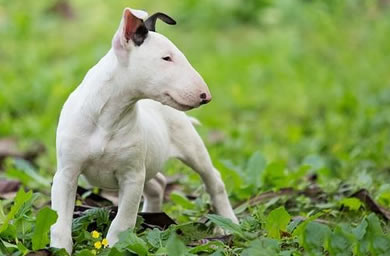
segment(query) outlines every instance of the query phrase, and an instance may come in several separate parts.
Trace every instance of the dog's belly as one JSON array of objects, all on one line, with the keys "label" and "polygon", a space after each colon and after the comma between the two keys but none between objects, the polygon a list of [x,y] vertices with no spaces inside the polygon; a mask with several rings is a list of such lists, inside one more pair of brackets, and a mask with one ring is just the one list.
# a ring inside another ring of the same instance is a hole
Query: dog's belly
[{"label": "dog's belly", "polygon": [[109,162],[105,161],[105,159],[100,159],[98,160],[89,161],[88,166],[84,169],[82,174],[92,186],[93,186],[108,190],[118,190],[119,188],[117,177],[115,175],[116,170],[114,164]]},{"label": "dog's belly", "polygon": [[[131,142],[126,143],[126,140],[122,140],[121,146],[117,143],[107,144],[103,151],[101,146],[95,148],[97,149],[92,151],[93,153],[86,162],[83,169],[82,174],[92,186],[94,186],[108,190],[119,190],[119,185],[120,173],[123,173],[127,171],[145,172],[145,182],[154,177],[158,172],[162,171],[164,163],[168,159],[167,150],[162,143],[158,143],[154,139],[152,145],[147,146],[149,149],[144,152],[139,150],[140,145],[134,144],[133,146]],[[139,159],[144,159],[144,171],[142,166],[138,167],[133,162],[139,162]],[[150,138],[154,138],[153,134],[149,134],[149,138],[141,143],[148,143]],[[127,144],[127,147],[122,145]],[[140,168],[139,170],[133,168]]]}]

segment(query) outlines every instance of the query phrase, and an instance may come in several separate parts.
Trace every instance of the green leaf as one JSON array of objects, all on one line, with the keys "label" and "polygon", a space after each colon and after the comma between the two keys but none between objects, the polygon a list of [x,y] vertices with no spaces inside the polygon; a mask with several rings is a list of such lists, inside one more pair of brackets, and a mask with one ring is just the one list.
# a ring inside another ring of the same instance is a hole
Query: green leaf
[{"label": "green leaf", "polygon": [[118,249],[126,249],[138,255],[143,256],[148,254],[148,248],[146,242],[140,238],[135,234],[134,234],[132,230],[126,230],[128,231],[121,232],[119,235],[119,241],[116,243],[114,247]]},{"label": "green leaf", "polygon": [[365,218],[362,221],[356,228],[352,229],[352,232],[357,240],[359,240],[363,239],[363,238],[366,233],[366,231],[368,224]]},{"label": "green leaf", "polygon": [[91,250],[85,249],[84,249],[80,251],[75,254],[75,256],[94,256],[96,255],[92,253]]},{"label": "green leaf", "polygon": [[260,238],[262,239],[257,239],[253,241],[250,243],[248,248],[244,250],[241,254],[243,256],[263,256],[278,255],[279,250],[280,252],[280,247],[278,241],[273,239],[265,238]]},{"label": "green leaf", "polygon": [[388,254],[390,251],[390,238],[383,236],[378,236],[371,242],[373,242],[372,247],[373,245],[373,250],[379,255],[388,255]]},{"label": "green leaf", "polygon": [[161,235],[160,237],[161,231],[159,229],[155,228],[154,229],[150,231],[146,234],[146,238],[150,245],[156,248],[162,247],[161,246]]},{"label": "green leaf", "polygon": [[114,247],[110,248],[105,248],[98,253],[99,256],[121,256],[131,254],[133,253],[129,253],[121,251]]},{"label": "green leaf", "polygon": [[[301,237],[299,238],[303,239],[303,234],[305,229],[307,225],[307,224],[316,219],[320,217],[323,213],[324,212],[319,212],[311,216],[299,224],[297,228],[294,230],[293,235],[296,236]],[[303,240],[300,241],[303,242]]]},{"label": "green leaf", "polygon": [[280,239],[280,231],[287,231],[287,226],[289,223],[291,219],[291,217],[288,212],[287,212],[283,206],[280,207],[273,210],[272,210],[266,218],[265,223],[265,228],[267,232],[269,237],[273,238]]},{"label": "green leaf", "polygon": [[167,242],[167,246],[166,244],[167,250],[167,255],[172,256],[182,256],[186,254],[187,253],[187,249],[185,244],[180,240],[174,232],[173,231]]},{"label": "green leaf", "polygon": [[277,189],[278,188],[285,187],[289,185],[289,179],[287,179],[287,176],[285,172],[286,166],[285,162],[281,161],[276,161],[278,162],[273,162],[269,164],[262,174],[262,176],[263,184]]},{"label": "green leaf", "polygon": [[331,231],[328,226],[325,225],[314,221],[307,223],[303,236],[304,236],[303,241],[303,246],[308,253],[309,251],[309,256],[311,252],[315,254],[315,253],[322,252],[325,245],[331,232]]},{"label": "green leaf", "polygon": [[233,193],[240,197],[241,198],[246,198],[249,196],[245,194],[241,196],[241,190],[240,190],[244,183],[243,177],[241,175],[242,173],[238,167],[233,164],[230,160],[227,160],[219,162],[217,160],[215,164],[217,168],[220,172],[224,182],[225,182],[226,188],[229,194]]},{"label": "green leaf", "polygon": [[291,233],[295,232],[294,231],[301,222],[303,222],[303,220],[299,218],[297,218],[293,220],[288,224],[287,228],[287,232]]},{"label": "green leaf", "polygon": [[176,192],[172,192],[170,195],[171,200],[175,203],[181,206],[186,209],[194,209],[196,208],[195,204],[188,199],[187,198],[186,196],[180,193]]},{"label": "green leaf", "polygon": [[262,184],[261,176],[266,166],[266,161],[262,154],[260,152],[256,151],[256,152],[252,154],[252,155],[248,161],[246,170],[245,171],[246,175],[245,175],[247,183],[247,184],[252,185],[254,185],[256,189],[257,188],[261,186]]},{"label": "green leaf", "polygon": [[368,226],[367,233],[370,238],[374,239],[375,236],[380,236],[384,235],[380,222],[379,218],[373,213],[370,214],[370,215],[366,217],[368,224]]},{"label": "green leaf", "polygon": [[34,231],[32,238],[32,246],[33,250],[37,250],[43,248],[47,245],[49,241],[48,234],[49,231],[51,226],[55,223],[57,219],[57,212],[47,207],[44,207],[39,211],[37,215],[35,228]]},{"label": "green leaf", "polygon": [[28,191],[27,194],[22,187],[17,193],[15,199],[14,198],[14,203],[4,222],[0,228],[0,233],[1,233],[7,229],[9,223],[14,217],[21,208],[22,208],[23,204],[27,202],[32,196],[32,191]]},{"label": "green leaf", "polygon": [[28,250],[29,251],[24,244],[21,244],[23,243],[19,241],[17,244],[17,246],[18,250],[24,254],[27,254]]},{"label": "green leaf", "polygon": [[356,211],[360,209],[363,204],[362,203],[358,198],[343,198],[339,203],[339,205],[341,205],[348,208],[348,209],[352,211]]},{"label": "green leaf", "polygon": [[240,225],[234,223],[229,219],[218,215],[212,214],[208,214],[207,216],[210,220],[212,222],[223,229],[239,236],[243,238],[245,237],[244,233],[241,228]]},{"label": "green leaf", "polygon": [[334,232],[330,235],[329,240],[329,251],[331,255],[352,255],[352,243],[351,234],[347,234],[342,228],[341,226],[337,226],[336,228],[335,226]]},{"label": "green leaf", "polygon": [[50,250],[53,254],[55,256],[69,256],[69,255],[65,249],[63,248],[59,249],[61,248],[50,248]]},{"label": "green leaf", "polygon": [[217,250],[217,248],[223,248],[224,246],[223,242],[217,240],[215,241],[211,241],[205,244],[202,244],[195,247],[191,248],[189,252],[194,254],[205,253],[209,254]]}]

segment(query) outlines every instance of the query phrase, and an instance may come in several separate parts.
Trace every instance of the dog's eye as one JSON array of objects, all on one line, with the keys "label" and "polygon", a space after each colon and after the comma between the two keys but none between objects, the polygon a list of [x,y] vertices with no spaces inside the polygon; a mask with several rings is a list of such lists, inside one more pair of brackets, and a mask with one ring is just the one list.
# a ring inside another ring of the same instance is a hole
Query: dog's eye
[{"label": "dog's eye", "polygon": [[167,61],[171,62],[172,60],[170,56],[166,56],[164,57],[161,58],[165,61]]}]

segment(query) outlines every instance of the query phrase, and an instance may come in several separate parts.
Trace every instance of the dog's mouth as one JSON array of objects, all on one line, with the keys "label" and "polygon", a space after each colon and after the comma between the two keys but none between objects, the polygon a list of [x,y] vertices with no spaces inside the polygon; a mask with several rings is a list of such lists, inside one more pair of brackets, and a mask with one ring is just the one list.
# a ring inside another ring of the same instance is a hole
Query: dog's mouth
[{"label": "dog's mouth", "polygon": [[172,97],[169,93],[165,93],[165,94],[169,99],[170,103],[174,103],[171,105],[175,105],[171,107],[173,107],[180,110],[185,111],[190,110],[196,107],[188,105],[187,105],[179,102]]}]

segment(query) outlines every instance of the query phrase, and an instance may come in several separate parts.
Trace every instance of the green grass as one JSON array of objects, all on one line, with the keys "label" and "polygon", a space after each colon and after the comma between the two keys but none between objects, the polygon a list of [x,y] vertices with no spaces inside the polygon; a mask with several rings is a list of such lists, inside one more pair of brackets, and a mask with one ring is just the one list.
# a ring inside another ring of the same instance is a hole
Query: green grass
[{"label": "green grass", "polygon": [[[275,1],[246,1],[245,5],[240,0],[202,2],[189,0],[156,2],[144,1],[117,1],[113,2],[71,1],[74,12],[73,19],[66,19],[48,10],[54,1],[0,1],[0,137],[13,136],[18,138],[22,149],[28,148],[37,141],[44,143],[48,151],[38,159],[38,167],[32,169],[12,159],[8,160],[1,175],[21,180],[25,186],[41,193],[33,196],[22,212],[18,211],[9,224],[15,231],[1,232],[0,239],[5,246],[19,245],[12,255],[20,255],[33,248],[32,239],[37,210],[47,202],[50,189],[49,182],[55,170],[55,130],[60,110],[68,95],[80,82],[86,73],[110,48],[111,38],[118,25],[122,9],[127,6],[153,11],[166,11],[179,21],[176,27],[158,25],[158,30],[170,38],[184,53],[207,82],[213,95],[213,102],[188,114],[199,118],[203,125],[198,129],[208,147],[213,161],[222,173],[233,205],[238,205],[263,192],[288,187],[301,190],[308,186],[307,176],[317,174],[316,183],[325,194],[327,202],[303,195],[287,195],[253,206],[240,208],[240,226],[233,226],[211,215],[210,220],[235,234],[231,244],[213,242],[204,248],[205,254],[230,255],[323,255],[325,250],[332,255],[367,254],[363,247],[371,248],[371,255],[385,255],[390,245],[387,222],[379,215],[373,215],[367,207],[347,198],[360,188],[366,188],[374,199],[390,209],[390,72],[390,10],[379,1],[318,1],[291,0]],[[180,180],[185,192],[200,196],[193,202],[183,202],[178,195],[164,204],[164,210],[180,224],[193,223],[210,212],[209,200],[198,177],[185,167],[175,162],[167,164],[167,174],[185,173],[187,177]],[[147,231],[137,234],[143,242],[128,233],[121,249],[137,245],[152,254],[171,252],[169,248],[178,248],[195,253],[190,241],[193,231],[179,237],[171,235],[173,227],[167,231]],[[93,239],[85,233],[79,240],[78,248],[91,250]],[[11,200],[2,200],[4,214],[0,213],[0,222],[4,222],[12,204]],[[328,224],[308,221],[299,224],[294,216],[325,219]],[[104,233],[108,223],[102,221],[99,231]],[[287,226],[276,222],[283,217]]]}]

